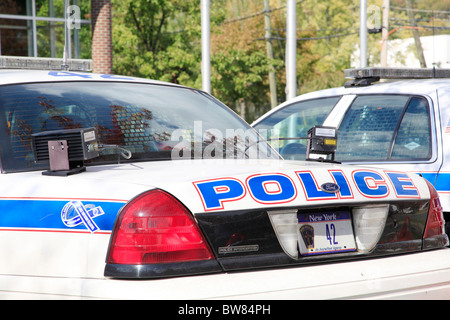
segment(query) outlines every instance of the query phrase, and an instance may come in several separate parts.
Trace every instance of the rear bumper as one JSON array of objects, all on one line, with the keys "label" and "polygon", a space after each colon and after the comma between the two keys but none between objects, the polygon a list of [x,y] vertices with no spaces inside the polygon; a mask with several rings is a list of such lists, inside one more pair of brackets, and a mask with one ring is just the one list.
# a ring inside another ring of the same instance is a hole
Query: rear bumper
[{"label": "rear bumper", "polygon": [[450,299],[450,248],[375,259],[272,270],[196,276],[154,280],[126,280],[32,277],[8,275],[0,275],[0,299],[50,298],[63,299],[159,299],[167,300],[182,299],[351,299]]}]

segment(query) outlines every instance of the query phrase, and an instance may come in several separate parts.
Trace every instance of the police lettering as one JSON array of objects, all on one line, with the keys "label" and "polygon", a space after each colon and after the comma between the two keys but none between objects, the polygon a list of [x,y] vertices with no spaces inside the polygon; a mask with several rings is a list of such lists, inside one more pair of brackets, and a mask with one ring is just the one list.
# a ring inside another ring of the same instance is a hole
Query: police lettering
[{"label": "police lettering", "polygon": [[354,171],[352,175],[358,190],[361,194],[369,198],[383,198],[389,196],[389,189],[383,177],[378,173],[374,171],[365,171],[359,170],[361,171]]},{"label": "police lettering", "polygon": [[412,198],[420,198],[419,192],[417,188],[406,173],[398,172],[386,172],[386,173],[393,185],[395,193],[396,193],[397,197]]},{"label": "police lettering", "polygon": [[350,174],[338,169],[331,169],[325,175],[320,173],[320,181],[338,186],[335,192],[323,191],[318,182],[318,174],[310,170],[300,171],[295,172],[295,178],[282,173],[273,173],[250,175],[246,179],[224,178],[199,181],[193,183],[203,204],[205,211],[223,210],[225,203],[241,200],[249,193],[251,200],[264,205],[288,203],[299,197],[297,190],[301,190],[299,195],[307,201],[318,201],[355,199],[355,192],[366,198],[373,199],[382,199],[392,195],[391,190],[396,198],[420,198],[418,189],[409,175],[405,173],[386,171],[384,176],[381,172],[372,170],[362,169],[355,170]]},{"label": "police lettering", "polygon": [[227,201],[235,201],[241,199],[245,194],[245,189],[243,185],[239,180],[232,178],[223,178],[225,179],[204,181],[198,182],[194,182],[194,186],[196,187],[204,205],[206,211],[212,210],[223,209],[223,203]]},{"label": "police lettering", "polygon": [[305,194],[307,200],[318,200],[335,199],[339,198],[337,193],[328,193],[324,191],[320,190],[320,188],[315,179],[311,171],[306,171],[304,172],[297,172],[303,187]]},{"label": "police lettering", "polygon": [[270,174],[266,175],[260,175],[250,176],[247,180],[247,185],[251,195],[255,201],[266,204],[271,204],[288,202],[292,200],[296,197],[296,189],[294,183],[288,176],[281,174]]}]

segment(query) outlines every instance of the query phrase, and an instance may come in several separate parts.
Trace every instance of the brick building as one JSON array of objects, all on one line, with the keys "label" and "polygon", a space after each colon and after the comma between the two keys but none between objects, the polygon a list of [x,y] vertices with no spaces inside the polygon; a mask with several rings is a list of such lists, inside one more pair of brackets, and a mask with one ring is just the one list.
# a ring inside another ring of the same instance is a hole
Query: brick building
[{"label": "brick building", "polygon": [[112,47],[111,24],[111,0],[66,0],[69,7],[67,30],[65,26],[65,0],[0,0],[0,55],[5,56],[51,58],[62,58],[64,50],[65,29],[70,35],[70,41],[67,41],[68,59],[92,59],[93,72],[102,73],[112,73]]},{"label": "brick building", "polygon": [[112,74],[112,45],[111,22],[111,0],[91,0],[92,36],[92,49],[93,71],[99,73],[108,74]]}]

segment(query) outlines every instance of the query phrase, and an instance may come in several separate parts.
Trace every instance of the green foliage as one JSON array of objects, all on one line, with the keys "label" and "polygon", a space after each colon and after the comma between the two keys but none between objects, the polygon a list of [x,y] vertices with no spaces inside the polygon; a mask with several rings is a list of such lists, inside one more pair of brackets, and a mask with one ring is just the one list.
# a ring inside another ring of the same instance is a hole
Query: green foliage
[{"label": "green foliage", "polygon": [[[37,21],[37,38],[38,42],[37,46],[38,50],[38,56],[43,57],[62,57],[64,52],[65,34],[64,23],[48,21]],[[79,52],[75,52],[75,45],[72,39],[72,56],[73,58],[90,59],[91,57],[91,44],[92,46],[91,27],[87,24],[82,24],[79,29],[71,29],[72,38],[73,39],[76,32],[79,40]],[[65,9],[63,0],[54,0],[51,7],[49,0],[35,0],[36,10],[36,15],[39,17],[49,17],[64,18]],[[76,4],[80,10],[80,19],[89,19],[90,5],[90,0],[78,0]]]},{"label": "green foliage", "polygon": [[255,102],[263,104],[267,99],[265,95],[266,87],[264,83],[268,70],[267,58],[264,52],[258,51],[251,52],[240,49],[233,49],[229,52],[221,52],[213,56],[211,62],[214,73],[211,82],[214,95],[220,97],[223,102],[238,112],[250,122],[253,114],[248,109],[245,114],[241,108],[244,104],[254,106]]},{"label": "green foliage", "polygon": [[200,1],[138,0],[113,0],[113,31],[114,53],[114,71],[117,73],[166,81],[192,86],[197,86],[199,75],[201,50],[197,44],[200,33]]}]

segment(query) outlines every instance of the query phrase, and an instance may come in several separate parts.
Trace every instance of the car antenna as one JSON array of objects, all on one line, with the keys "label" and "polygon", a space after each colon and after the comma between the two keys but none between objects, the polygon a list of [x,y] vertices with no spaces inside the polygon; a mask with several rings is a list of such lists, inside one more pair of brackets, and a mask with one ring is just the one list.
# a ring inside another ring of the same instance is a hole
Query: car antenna
[{"label": "car antenna", "polygon": [[64,18],[65,18],[64,25],[65,30],[64,35],[64,44],[63,59],[61,67],[62,71],[69,71],[68,56],[68,42],[70,39],[70,34],[67,34],[70,32],[67,24],[68,20],[68,11],[69,7],[68,4],[68,0],[64,0],[64,11],[65,9]]}]

